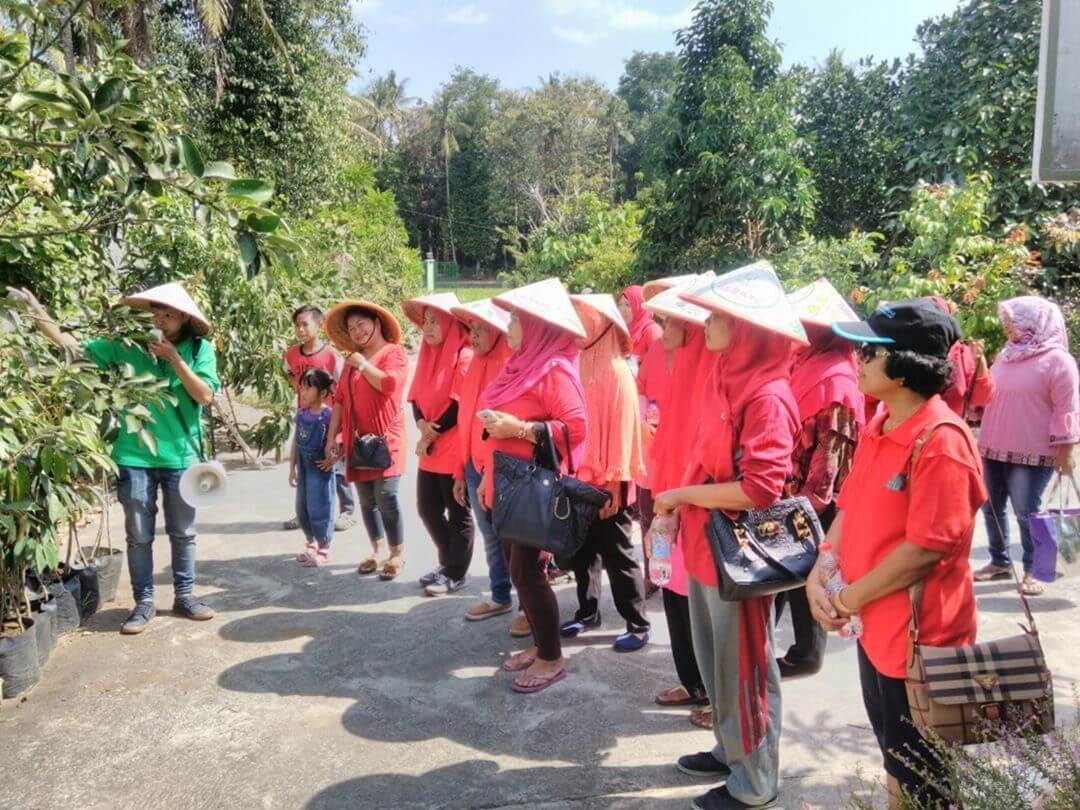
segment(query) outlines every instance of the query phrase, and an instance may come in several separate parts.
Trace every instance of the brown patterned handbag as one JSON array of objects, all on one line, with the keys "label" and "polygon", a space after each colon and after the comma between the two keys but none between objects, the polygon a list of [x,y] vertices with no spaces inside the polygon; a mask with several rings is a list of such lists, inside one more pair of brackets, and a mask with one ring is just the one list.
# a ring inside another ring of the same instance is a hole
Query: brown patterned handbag
[{"label": "brown patterned handbag", "polygon": [[[1049,733],[1054,727],[1053,679],[1046,664],[1034,619],[1014,568],[1010,565],[1027,622],[1022,634],[997,641],[984,642],[962,647],[934,647],[921,644],[919,638],[919,620],[924,584],[921,580],[909,589],[912,611],[909,627],[906,690],[913,722],[924,737],[936,737],[946,742],[966,745],[993,741],[1002,737],[1007,730],[1025,736]],[[930,432],[937,425],[932,425],[916,443],[909,470]]]}]

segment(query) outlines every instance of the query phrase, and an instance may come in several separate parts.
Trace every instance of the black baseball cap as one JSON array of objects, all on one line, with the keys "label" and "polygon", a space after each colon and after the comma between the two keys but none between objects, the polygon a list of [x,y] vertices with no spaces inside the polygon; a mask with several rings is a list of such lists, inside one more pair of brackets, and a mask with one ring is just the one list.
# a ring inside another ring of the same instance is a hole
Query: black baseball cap
[{"label": "black baseball cap", "polygon": [[846,339],[856,342],[886,345],[928,356],[947,358],[951,348],[960,338],[960,328],[954,317],[944,311],[936,304],[925,299],[912,299],[900,301],[883,303],[864,321],[833,323],[832,328],[835,333]]}]

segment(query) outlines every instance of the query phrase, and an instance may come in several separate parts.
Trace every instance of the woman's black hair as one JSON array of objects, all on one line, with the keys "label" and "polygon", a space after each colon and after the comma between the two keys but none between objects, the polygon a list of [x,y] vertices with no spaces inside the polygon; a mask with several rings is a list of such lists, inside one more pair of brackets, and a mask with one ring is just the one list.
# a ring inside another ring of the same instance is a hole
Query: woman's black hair
[{"label": "woman's black hair", "polygon": [[300,385],[304,387],[314,387],[324,397],[328,396],[332,391],[333,387],[333,379],[329,373],[322,369],[315,368],[311,368],[304,372],[300,379]]},{"label": "woman's black hair", "polygon": [[902,380],[906,388],[927,399],[945,390],[952,381],[953,365],[947,358],[921,354],[908,350],[888,350],[886,356],[884,371],[889,378]]}]

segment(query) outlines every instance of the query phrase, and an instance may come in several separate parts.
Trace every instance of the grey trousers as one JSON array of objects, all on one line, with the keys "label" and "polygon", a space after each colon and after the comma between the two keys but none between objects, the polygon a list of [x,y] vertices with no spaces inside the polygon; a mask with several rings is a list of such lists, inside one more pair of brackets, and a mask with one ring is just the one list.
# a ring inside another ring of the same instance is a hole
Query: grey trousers
[{"label": "grey trousers", "polygon": [[[778,792],[779,742],[781,727],[780,676],[774,650],[774,621],[771,600],[754,600],[745,604],[720,600],[717,588],[705,586],[689,578],[689,604],[694,652],[713,711],[715,746],[712,753],[717,760],[725,763],[732,771],[726,783],[731,796],[752,806],[774,799]],[[749,666],[740,680],[741,644],[768,648],[756,657],[764,664],[764,672]],[[763,682],[764,690],[754,689]]]}]

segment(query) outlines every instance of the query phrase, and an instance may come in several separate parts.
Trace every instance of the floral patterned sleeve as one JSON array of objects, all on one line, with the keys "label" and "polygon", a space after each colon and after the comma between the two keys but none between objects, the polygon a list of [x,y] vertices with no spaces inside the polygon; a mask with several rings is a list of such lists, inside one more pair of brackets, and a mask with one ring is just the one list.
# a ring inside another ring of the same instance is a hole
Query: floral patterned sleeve
[{"label": "floral patterned sleeve", "polygon": [[785,493],[790,497],[805,495],[820,515],[832,503],[851,467],[859,429],[854,411],[835,402],[804,422],[793,454],[791,475],[785,487]]}]

